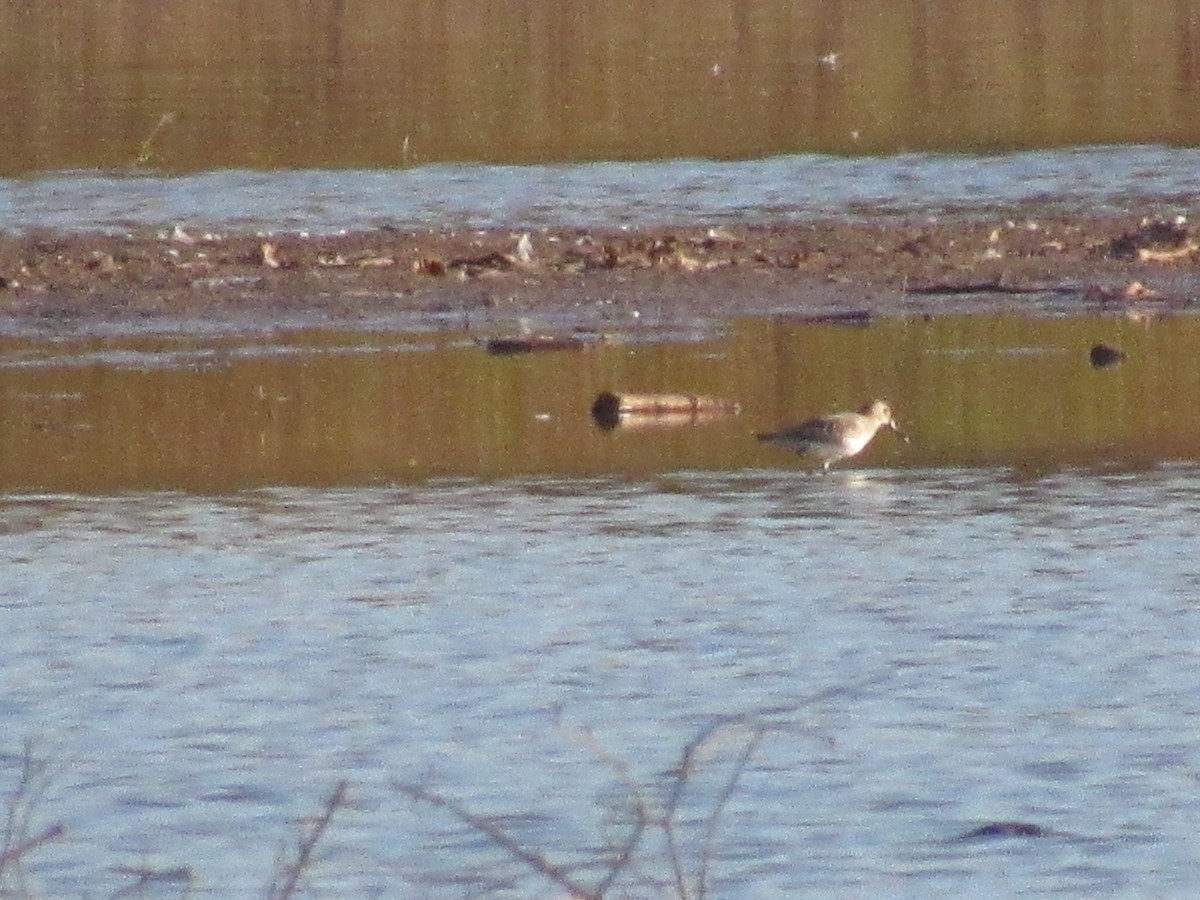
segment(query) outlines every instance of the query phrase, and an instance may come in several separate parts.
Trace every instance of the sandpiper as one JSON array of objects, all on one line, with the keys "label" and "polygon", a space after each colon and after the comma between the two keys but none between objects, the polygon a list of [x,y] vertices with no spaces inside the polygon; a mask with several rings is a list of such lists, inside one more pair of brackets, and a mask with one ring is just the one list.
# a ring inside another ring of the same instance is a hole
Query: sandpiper
[{"label": "sandpiper", "polygon": [[881,427],[887,425],[907,443],[908,438],[899,432],[890,407],[885,401],[875,400],[853,412],[840,412],[808,420],[796,426],[775,432],[755,435],[761,441],[780,445],[799,453],[808,453],[822,462],[824,471],[828,472],[834,462],[856,455],[866,447]]}]

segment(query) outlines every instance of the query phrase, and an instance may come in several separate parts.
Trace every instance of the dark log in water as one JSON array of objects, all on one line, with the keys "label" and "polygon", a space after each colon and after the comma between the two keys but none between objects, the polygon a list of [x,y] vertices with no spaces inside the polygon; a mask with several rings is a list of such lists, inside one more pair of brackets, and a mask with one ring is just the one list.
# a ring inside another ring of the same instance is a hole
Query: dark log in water
[{"label": "dark log in water", "polygon": [[492,338],[485,341],[484,346],[489,353],[496,355],[511,355],[545,351],[581,350],[587,347],[589,342],[577,337],[550,335],[530,335],[532,336]]},{"label": "dark log in water", "polygon": [[737,414],[740,410],[740,404],[723,398],[699,395],[670,393],[645,394],[602,392],[594,400],[591,410],[592,416],[599,425],[608,428],[633,420],[643,423],[651,422],[662,425],[692,424],[699,420]]}]

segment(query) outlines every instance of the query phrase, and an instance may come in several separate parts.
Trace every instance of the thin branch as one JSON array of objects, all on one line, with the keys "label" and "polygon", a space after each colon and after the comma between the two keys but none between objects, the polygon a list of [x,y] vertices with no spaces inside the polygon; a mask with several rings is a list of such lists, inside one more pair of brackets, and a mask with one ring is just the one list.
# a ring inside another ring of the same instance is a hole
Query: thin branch
[{"label": "thin branch", "polygon": [[22,839],[5,848],[0,853],[0,870],[7,864],[18,862],[26,853],[63,836],[66,832],[65,826],[59,822],[48,827],[38,834],[32,837]]},{"label": "thin branch", "polygon": [[696,897],[701,900],[707,895],[709,869],[713,855],[720,819],[732,796],[737,784],[766,733],[765,727],[756,727],[749,738],[715,804],[708,820],[696,878]]},{"label": "thin branch", "polygon": [[747,715],[738,715],[719,717],[699,732],[684,748],[680,756],[680,761],[674,770],[672,783],[666,806],[667,818],[674,818],[678,806],[682,800],[689,779],[696,765],[699,754],[717,735],[735,726],[743,724],[748,720]]},{"label": "thin branch", "polygon": [[633,776],[628,762],[604,746],[589,727],[565,723],[559,710],[555,723],[559,729],[581,744],[612,770],[628,792],[632,808],[634,823],[631,832],[615,852],[607,873],[597,886],[594,893],[602,897],[620,875],[632,864],[633,856],[647,829],[653,824],[661,824],[662,816],[653,814],[644,791]]},{"label": "thin branch", "polygon": [[394,782],[392,787],[412,799],[445,810],[472,829],[484,835],[511,856],[527,865],[531,869],[565,890],[576,900],[600,900],[602,895],[578,883],[564,867],[552,863],[542,854],[527,849],[489,820],[471,813],[458,803],[450,799],[416,784]]},{"label": "thin branch", "polygon": [[634,798],[639,809],[645,809],[645,803],[641,788],[633,776],[628,762],[624,759],[604,746],[591,729],[584,726],[570,724],[564,721],[560,713],[556,716],[555,725],[569,737],[581,744],[612,770]]},{"label": "thin branch", "polygon": [[16,878],[23,882],[23,874],[20,868],[24,856],[33,850],[62,836],[66,830],[62,823],[56,823],[31,836],[32,819],[50,783],[48,762],[37,755],[35,743],[32,739],[26,739],[23,744],[20,774],[17,786],[9,796],[5,806],[5,818],[0,844],[0,876],[11,865],[16,871]]},{"label": "thin branch", "polygon": [[292,897],[298,886],[300,879],[310,864],[315,847],[331,822],[334,812],[344,804],[349,782],[343,779],[339,782],[325,803],[321,813],[306,831],[302,828],[295,860],[285,866],[281,860],[280,867],[284,880],[282,884],[273,881],[267,892],[267,900],[287,900]]},{"label": "thin branch", "polygon": [[620,874],[631,864],[635,852],[649,824],[645,816],[643,808],[639,802],[635,807],[637,813],[633,829],[625,842],[614,855],[607,872],[595,889],[594,894],[598,898],[604,896]]},{"label": "thin branch", "polygon": [[716,736],[731,728],[744,723],[748,717],[740,714],[718,718],[704,728],[685,745],[674,771],[662,826],[667,846],[667,855],[675,881],[675,889],[680,900],[689,900],[691,893],[688,886],[682,853],[675,829],[676,816],[690,779],[697,765],[700,754]]},{"label": "thin branch", "polygon": [[[804,707],[830,697],[854,692],[883,679],[874,676],[858,684],[826,690],[798,702],[744,714],[719,717],[698,732],[684,747],[665,787],[664,803],[655,802],[633,776],[627,761],[605,749],[590,730],[577,726],[565,726],[559,714],[555,723],[586,747],[614,772],[619,782],[628,790],[633,820],[632,830],[622,842],[609,845],[612,851],[604,875],[593,889],[580,882],[566,866],[555,864],[542,852],[524,846],[492,820],[469,812],[461,803],[416,783],[393,782],[393,788],[414,801],[446,811],[466,827],[490,840],[494,845],[577,900],[601,900],[623,873],[627,872],[648,831],[658,829],[662,834],[667,865],[671,868],[674,895],[680,900],[704,900],[708,893],[710,872],[721,820],[751,759],[769,732],[801,727],[791,718]],[[677,830],[677,817],[690,784],[701,763],[702,754],[718,738],[742,727],[749,731],[705,819],[699,860],[690,882]]]}]

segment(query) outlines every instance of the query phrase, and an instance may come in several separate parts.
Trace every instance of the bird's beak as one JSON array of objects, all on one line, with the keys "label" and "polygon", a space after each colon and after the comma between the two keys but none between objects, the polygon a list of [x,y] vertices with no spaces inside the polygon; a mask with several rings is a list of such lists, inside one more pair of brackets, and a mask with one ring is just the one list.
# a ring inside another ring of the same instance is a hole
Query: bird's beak
[{"label": "bird's beak", "polygon": [[891,420],[889,423],[894,433],[905,443],[910,443],[910,438],[906,433],[902,432],[895,421]]}]

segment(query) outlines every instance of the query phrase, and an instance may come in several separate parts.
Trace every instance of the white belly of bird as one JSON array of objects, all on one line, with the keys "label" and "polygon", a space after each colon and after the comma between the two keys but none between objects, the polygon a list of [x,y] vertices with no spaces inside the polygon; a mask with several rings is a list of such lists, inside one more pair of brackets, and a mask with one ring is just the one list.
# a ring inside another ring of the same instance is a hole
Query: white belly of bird
[{"label": "white belly of bird", "polygon": [[871,440],[874,434],[864,434],[848,437],[842,443],[840,451],[843,456],[854,456],[864,449]]}]

